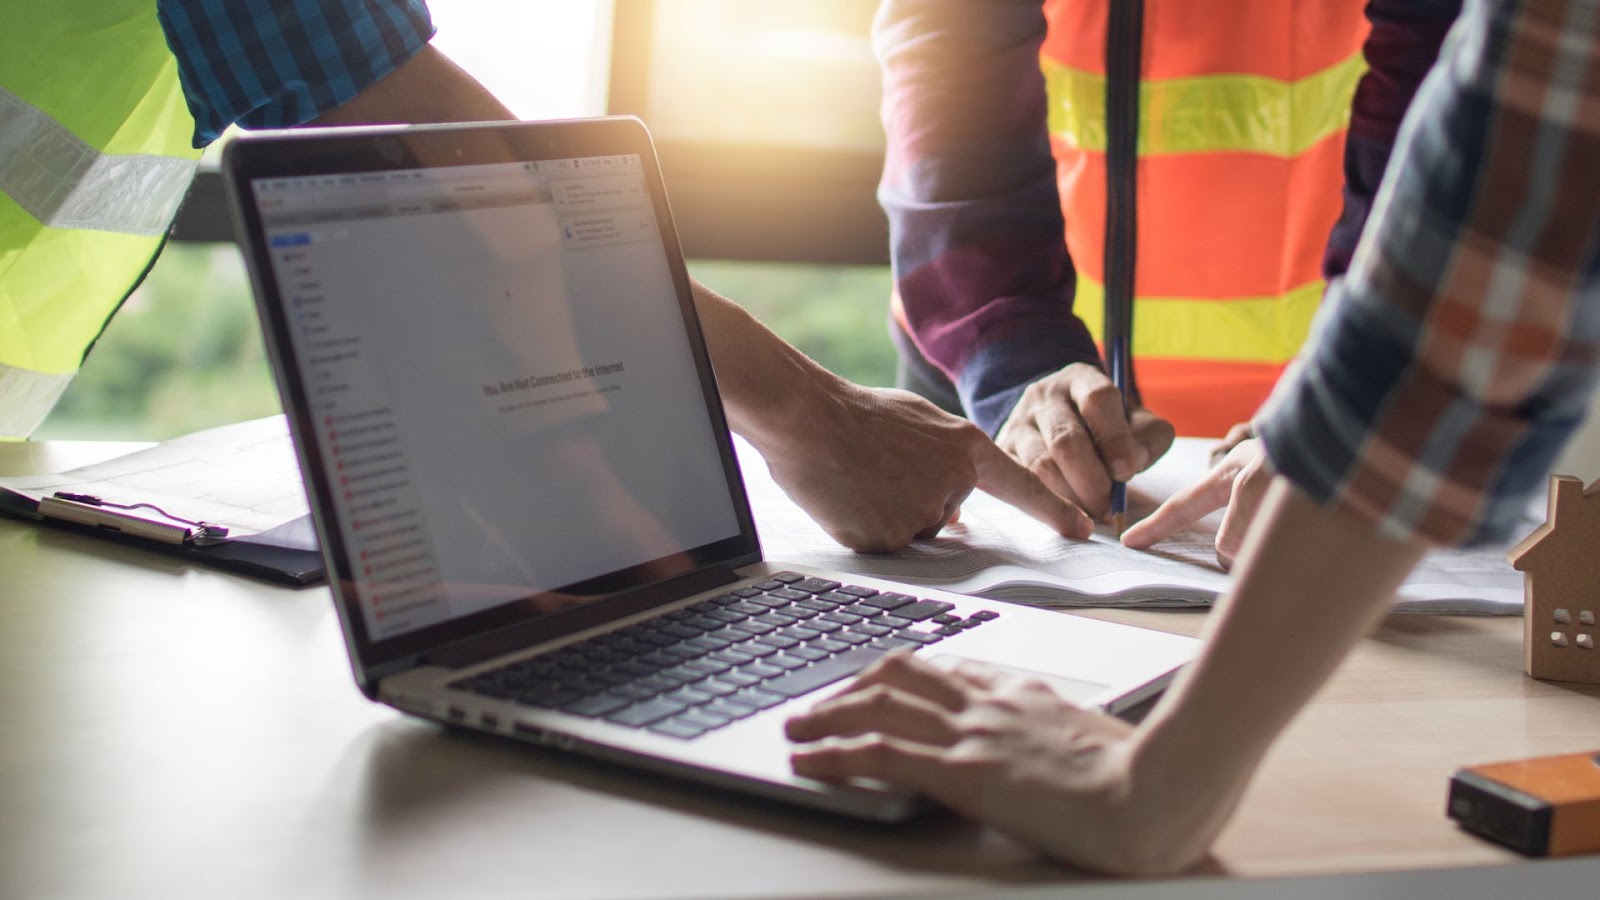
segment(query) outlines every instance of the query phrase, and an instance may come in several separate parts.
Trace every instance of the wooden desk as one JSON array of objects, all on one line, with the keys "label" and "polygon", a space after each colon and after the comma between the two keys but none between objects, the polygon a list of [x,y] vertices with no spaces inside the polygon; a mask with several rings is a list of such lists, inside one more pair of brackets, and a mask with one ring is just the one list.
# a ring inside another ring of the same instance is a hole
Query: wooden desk
[{"label": "wooden desk", "polygon": [[[1066,884],[1078,876],[1036,859],[997,835],[943,814],[898,829],[857,824],[416,722],[365,701],[353,687],[327,589],[290,590],[200,569],[78,536],[0,522],[0,897],[706,896],[842,895],[952,891],[984,895],[1005,886]],[[1366,641],[1270,755],[1206,872],[1252,876],[1506,863],[1517,857],[1457,832],[1443,815],[1446,778],[1459,764],[1600,747],[1600,690],[1532,682],[1520,673],[1520,620],[1395,616]],[[1097,616],[1185,633],[1196,632],[1203,614],[1118,611]],[[0,471],[19,465],[13,448],[0,448]]]}]

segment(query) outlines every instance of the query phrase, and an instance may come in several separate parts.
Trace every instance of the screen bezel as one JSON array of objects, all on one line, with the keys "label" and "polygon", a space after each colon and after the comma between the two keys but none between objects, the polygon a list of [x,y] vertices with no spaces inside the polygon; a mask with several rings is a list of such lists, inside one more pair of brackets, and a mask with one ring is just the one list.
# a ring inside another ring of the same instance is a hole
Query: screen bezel
[{"label": "screen bezel", "polygon": [[[734,568],[760,560],[760,547],[699,320],[651,138],[641,122],[628,116],[554,122],[312,129],[251,135],[235,140],[225,149],[223,166],[229,202],[241,240],[267,348],[290,428],[357,681],[371,697],[380,678],[414,665],[420,656],[516,629],[530,642],[557,637],[669,600],[648,588],[715,567]],[[332,478],[323,465],[318,433],[290,333],[289,315],[274,274],[264,228],[251,186],[257,180],[616,155],[639,154],[676,293],[739,528],[737,535],[613,573],[377,641],[368,633],[353,580],[354,569],[339,526],[325,518],[335,508]],[[594,595],[594,601],[556,613],[536,611],[540,600],[556,593]]]}]

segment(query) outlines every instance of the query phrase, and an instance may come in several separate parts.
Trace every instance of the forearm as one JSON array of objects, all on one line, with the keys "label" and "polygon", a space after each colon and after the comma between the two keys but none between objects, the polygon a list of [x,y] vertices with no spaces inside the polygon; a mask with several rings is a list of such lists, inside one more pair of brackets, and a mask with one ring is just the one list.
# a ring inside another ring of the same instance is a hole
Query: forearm
[{"label": "forearm", "polygon": [[1142,836],[1155,850],[1192,859],[1204,850],[1225,821],[1270,744],[1329,677],[1353,645],[1385,611],[1395,590],[1426,547],[1419,542],[1403,542],[1381,537],[1373,526],[1346,513],[1320,508],[1280,477],[1273,485],[1236,568],[1235,586],[1218,602],[1206,627],[1204,649],[1139,729],[1133,756],[1133,779],[1139,804],[1148,811]]},{"label": "forearm", "polygon": [[694,298],[730,427],[768,456],[768,449],[804,433],[829,391],[849,388],[848,382],[831,373],[775,334],[741,306],[699,283],[693,282]]},{"label": "forearm", "polygon": [[346,125],[400,123],[414,124],[504,120],[515,119],[511,111],[470,75],[430,44],[390,74],[345,103],[322,114],[310,123],[317,125]]},{"label": "forearm", "polygon": [[954,378],[968,413],[993,434],[1016,397],[992,399],[1073,362],[1098,362],[1093,340],[1072,313],[1074,273],[1063,243],[1063,227],[1046,124],[1046,94],[1037,56],[1046,28],[1038,0],[891,0],[883,5],[874,26],[874,44],[884,73],[884,119],[888,149],[878,196],[890,221],[897,288],[907,327],[923,354]]}]

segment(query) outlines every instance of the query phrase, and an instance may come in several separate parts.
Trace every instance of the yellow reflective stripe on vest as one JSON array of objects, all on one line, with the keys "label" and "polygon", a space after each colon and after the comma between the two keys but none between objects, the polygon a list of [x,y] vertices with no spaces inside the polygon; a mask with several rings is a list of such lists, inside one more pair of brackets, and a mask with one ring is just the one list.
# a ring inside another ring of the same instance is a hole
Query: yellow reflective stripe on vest
[{"label": "yellow reflective stripe on vest", "polygon": [[[1252,75],[1230,74],[1143,81],[1140,96],[1139,153],[1144,156],[1212,152],[1249,152],[1293,158],[1349,125],[1351,97],[1367,65],[1360,51],[1336,65],[1292,82]],[[1072,68],[1041,55],[1041,67],[1047,84],[1050,133],[1081,150],[1104,153],[1106,148],[1105,75]]]},{"label": "yellow reflective stripe on vest", "polygon": [[[1320,279],[1280,295],[1227,299],[1159,297],[1135,297],[1132,351],[1136,360],[1141,356],[1212,361],[1281,364],[1295,357],[1306,338],[1323,294],[1324,284]],[[1079,274],[1074,307],[1098,342],[1103,332],[1104,286]]]},{"label": "yellow reflective stripe on vest", "polygon": [[197,159],[147,154],[102,154],[39,109],[0,86],[0,189],[43,224],[54,227],[88,229],[158,236],[166,231],[193,178]]}]

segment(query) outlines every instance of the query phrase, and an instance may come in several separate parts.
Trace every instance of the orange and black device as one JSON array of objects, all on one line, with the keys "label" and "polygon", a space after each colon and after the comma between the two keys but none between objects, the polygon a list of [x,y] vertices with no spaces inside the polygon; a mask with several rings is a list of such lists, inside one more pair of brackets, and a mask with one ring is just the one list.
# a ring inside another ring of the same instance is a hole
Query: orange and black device
[{"label": "orange and black device", "polygon": [[1600,852],[1600,754],[1574,753],[1461,768],[1451,779],[1447,814],[1464,829],[1531,856],[1563,856]]}]

